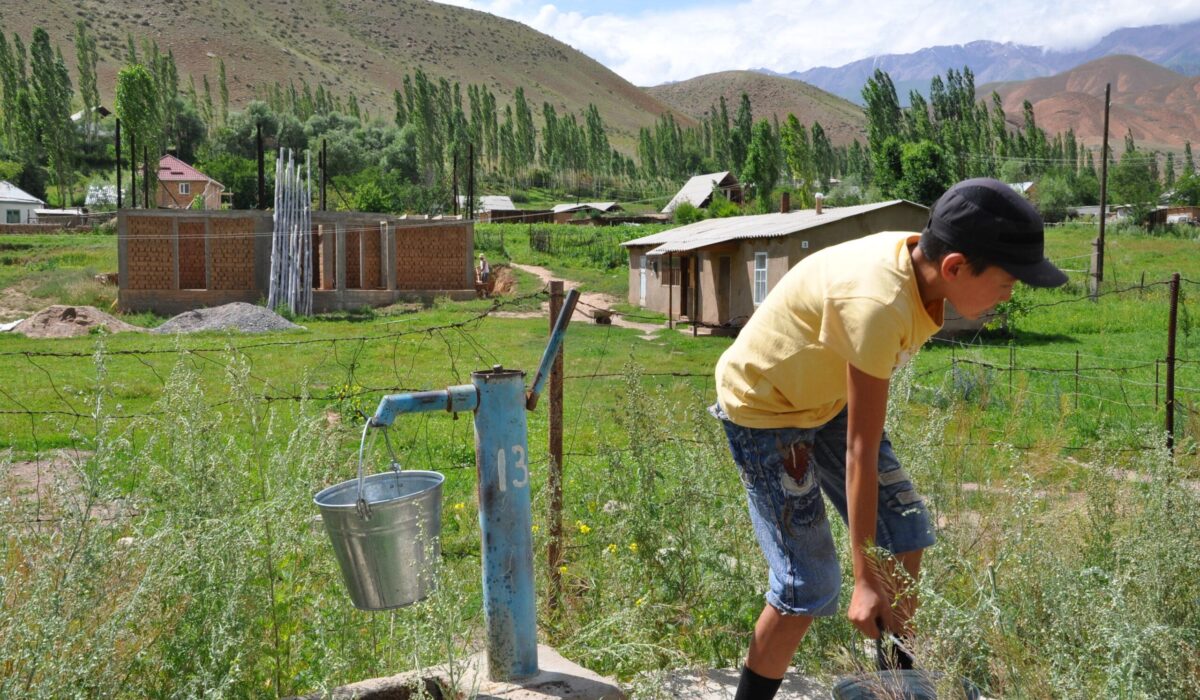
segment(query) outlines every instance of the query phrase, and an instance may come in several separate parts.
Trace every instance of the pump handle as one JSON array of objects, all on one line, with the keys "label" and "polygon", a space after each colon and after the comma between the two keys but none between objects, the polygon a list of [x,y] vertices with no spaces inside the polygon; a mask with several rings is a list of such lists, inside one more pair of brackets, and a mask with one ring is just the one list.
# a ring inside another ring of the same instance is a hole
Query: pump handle
[{"label": "pump handle", "polygon": [[556,321],[533,383],[526,397],[526,410],[534,410],[551,370],[553,362],[559,351],[566,328],[570,321],[579,297],[578,289],[571,289],[566,294],[563,306]]}]

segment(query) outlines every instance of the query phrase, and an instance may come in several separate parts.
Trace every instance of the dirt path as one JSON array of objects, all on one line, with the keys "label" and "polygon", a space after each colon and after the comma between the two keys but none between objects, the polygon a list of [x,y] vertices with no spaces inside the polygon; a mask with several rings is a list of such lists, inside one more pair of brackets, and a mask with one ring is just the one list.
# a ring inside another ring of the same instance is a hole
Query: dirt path
[{"label": "dirt path", "polygon": [[[592,322],[591,314],[595,309],[610,310],[619,300],[610,295],[596,292],[582,292],[571,322]],[[664,324],[643,323],[627,320],[624,316],[614,313],[611,317],[612,325],[639,330],[643,339],[653,339],[656,332],[665,328]],[[514,263],[510,263],[512,267],[536,276],[545,284],[558,277],[544,267]],[[497,316],[520,317],[535,317],[541,314],[496,313]],[[564,287],[568,290],[579,287],[577,281],[563,279]],[[543,304],[543,309],[548,311],[548,302]]]}]

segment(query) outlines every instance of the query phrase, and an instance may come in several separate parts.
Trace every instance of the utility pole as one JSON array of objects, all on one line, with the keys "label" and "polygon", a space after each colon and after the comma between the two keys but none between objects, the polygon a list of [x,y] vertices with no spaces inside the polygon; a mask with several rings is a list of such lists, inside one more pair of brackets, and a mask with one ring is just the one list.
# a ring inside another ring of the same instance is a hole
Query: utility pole
[{"label": "utility pole", "polygon": [[1093,259],[1093,270],[1091,282],[1091,295],[1093,299],[1098,298],[1103,277],[1107,195],[1108,142],[1111,83],[1106,83],[1103,135],[1103,143],[1101,157],[1100,201],[1099,220],[1099,234],[1094,244]]}]

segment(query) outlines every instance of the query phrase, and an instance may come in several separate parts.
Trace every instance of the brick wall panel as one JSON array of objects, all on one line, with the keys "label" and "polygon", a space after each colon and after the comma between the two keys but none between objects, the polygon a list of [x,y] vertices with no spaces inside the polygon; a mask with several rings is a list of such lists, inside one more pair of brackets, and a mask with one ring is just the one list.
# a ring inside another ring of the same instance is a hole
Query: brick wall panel
[{"label": "brick wall panel", "polygon": [[217,290],[255,290],[254,267],[255,261],[254,220],[250,218],[213,218],[211,222],[212,234],[210,240],[211,276],[209,288]]},{"label": "brick wall panel", "polygon": [[361,239],[363,246],[363,271],[364,289],[374,289],[383,288],[381,281],[381,256],[382,250],[380,233],[365,228],[361,233]]},{"label": "brick wall panel", "polygon": [[346,288],[351,289],[362,289],[360,273],[360,236],[359,231],[349,227],[346,231]]},{"label": "brick wall panel", "polygon": [[205,246],[204,238],[205,232],[205,226],[203,221],[182,221],[178,224],[179,238],[179,289],[206,289]]},{"label": "brick wall panel", "polygon": [[174,289],[174,266],[171,219],[160,217],[139,217],[129,217],[128,224],[127,251],[128,259],[128,279],[126,286],[130,289],[168,290]]},{"label": "brick wall panel", "polygon": [[467,286],[466,271],[471,262],[471,228],[467,226],[396,226],[396,241],[397,288],[409,290],[461,289]]}]

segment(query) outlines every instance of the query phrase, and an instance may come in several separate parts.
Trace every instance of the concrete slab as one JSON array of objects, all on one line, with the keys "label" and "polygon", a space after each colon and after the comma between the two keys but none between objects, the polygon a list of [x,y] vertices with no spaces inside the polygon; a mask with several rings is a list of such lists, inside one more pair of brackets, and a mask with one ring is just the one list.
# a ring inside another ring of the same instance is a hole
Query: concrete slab
[{"label": "concrete slab", "polygon": [[625,695],[616,682],[601,676],[564,658],[550,647],[538,645],[539,674],[521,681],[506,683],[489,681],[485,653],[480,653],[455,666],[444,665],[383,678],[370,679],[337,688],[328,692],[305,696],[306,700],[406,700],[423,697],[441,700],[476,698],[480,700],[624,700]]}]

